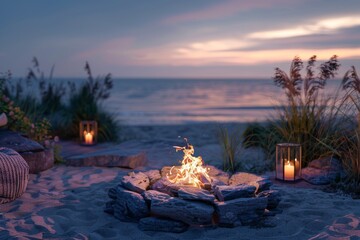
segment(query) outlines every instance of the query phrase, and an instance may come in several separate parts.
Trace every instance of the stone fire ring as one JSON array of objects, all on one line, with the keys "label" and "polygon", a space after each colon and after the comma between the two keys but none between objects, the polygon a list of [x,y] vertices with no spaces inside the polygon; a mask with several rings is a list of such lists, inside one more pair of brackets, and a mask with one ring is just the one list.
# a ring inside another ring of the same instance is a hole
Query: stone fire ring
[{"label": "stone fire ring", "polygon": [[206,166],[210,169],[209,174],[212,180],[211,189],[207,190],[188,186],[183,186],[169,182],[165,175],[169,173],[170,167],[164,167],[161,171],[157,170],[136,173],[132,172],[122,178],[121,182],[116,187],[109,189],[108,195],[112,199],[106,203],[105,211],[121,221],[134,222],[138,222],[139,229],[146,231],[185,232],[189,226],[208,226],[233,227],[258,223],[267,216],[275,215],[275,209],[278,205],[281,199],[280,193],[276,190],[270,190],[272,183],[269,179],[252,174],[240,172],[230,176],[226,173],[212,166]]}]

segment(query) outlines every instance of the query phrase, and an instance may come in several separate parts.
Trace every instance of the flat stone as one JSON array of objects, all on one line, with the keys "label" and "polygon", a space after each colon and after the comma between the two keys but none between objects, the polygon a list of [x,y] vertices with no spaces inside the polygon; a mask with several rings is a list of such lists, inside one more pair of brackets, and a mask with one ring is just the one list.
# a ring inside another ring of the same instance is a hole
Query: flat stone
[{"label": "flat stone", "polygon": [[212,184],[215,185],[228,185],[229,179],[229,174],[211,165],[209,165],[205,167],[209,170],[208,174],[211,178],[213,182]]},{"label": "flat stone", "polygon": [[247,198],[254,197],[255,191],[256,191],[256,187],[251,185],[243,184],[239,185],[233,186],[216,186],[215,189],[214,193],[219,200],[220,201],[225,201],[240,198]]},{"label": "flat stone", "polygon": [[170,218],[175,220],[179,220],[190,225],[210,225],[213,216],[214,208],[210,205],[206,204],[202,202],[194,201],[190,201],[172,197],[170,198],[160,200],[156,199],[152,200],[150,209],[152,214],[159,216]]},{"label": "flat stone", "polygon": [[23,152],[19,154],[25,159],[25,161],[28,163],[29,167],[29,173],[32,174],[36,174],[40,172],[44,171],[53,167],[55,162],[53,149],[49,148],[51,149],[44,149],[43,151],[31,152]]},{"label": "flat stone", "polygon": [[259,193],[257,197],[266,197],[268,199],[268,203],[266,208],[270,210],[275,209],[277,207],[281,200],[281,195],[279,191],[277,190],[266,190],[264,191]]},{"label": "flat stone", "polygon": [[68,157],[65,159],[66,165],[73,166],[90,166],[111,167],[119,167],[135,169],[135,168],[145,166],[147,160],[145,152],[135,153],[133,152],[116,150],[112,149],[112,150],[103,151],[87,153],[82,154]]},{"label": "flat stone", "polygon": [[0,146],[3,147],[10,148],[21,154],[21,153],[26,152],[34,152],[43,151],[44,147],[40,144],[37,142],[30,139],[19,133],[7,130],[0,130]]},{"label": "flat stone", "polygon": [[154,200],[155,199],[160,201],[166,199],[170,198],[171,196],[165,193],[154,190],[147,190],[149,191],[145,191],[141,194],[145,200],[150,206],[153,199]]},{"label": "flat stone", "polygon": [[[166,178],[168,175],[171,176],[174,174],[176,174],[176,170],[181,168],[181,166],[164,166],[161,170],[161,174],[162,178]],[[173,168],[172,174],[171,175],[170,170]]]},{"label": "flat stone", "polygon": [[192,187],[183,187],[178,190],[178,197],[182,199],[189,200],[195,200],[209,202],[214,202],[215,198],[215,196],[208,191],[200,188]]},{"label": "flat stone", "polygon": [[301,176],[304,180],[314,185],[323,185],[330,184],[332,180],[335,180],[335,178],[330,176],[327,170],[325,170],[314,168],[309,167],[302,169]]},{"label": "flat stone", "polygon": [[315,185],[324,185],[329,184],[334,181],[338,178],[340,178],[344,176],[344,171],[341,164],[339,160],[335,159],[336,158],[326,157],[328,158],[323,158],[314,160],[309,163],[308,167],[302,169],[301,174],[302,179],[303,179],[308,182]]},{"label": "flat stone", "polygon": [[138,226],[140,230],[145,231],[158,231],[167,232],[180,233],[186,231],[188,227],[188,225],[180,221],[178,221],[170,219],[165,219],[154,217],[146,217],[148,218],[144,218],[140,219],[139,224]]},{"label": "flat stone", "polygon": [[159,170],[148,170],[150,171],[142,172],[147,175],[150,181],[150,185],[152,185],[161,178],[161,175]]},{"label": "flat stone", "polygon": [[149,210],[147,205],[143,197],[138,193],[126,190],[120,187],[116,188],[117,192],[117,195],[115,203],[113,205],[113,211],[115,218],[116,218],[122,221],[135,221],[148,216],[149,214]]},{"label": "flat stone", "polygon": [[229,180],[229,185],[234,186],[242,184],[246,184],[255,186],[256,188],[256,193],[258,193],[265,190],[269,190],[272,184],[271,180],[267,177],[262,177],[254,174],[242,172],[238,172],[240,173],[233,174]]},{"label": "flat stone", "polygon": [[308,165],[308,167],[320,169],[337,170],[341,169],[342,167],[341,163],[338,159],[331,157],[324,157],[326,158],[321,158],[311,161]]},{"label": "flat stone", "polygon": [[141,172],[136,173],[132,172],[131,172],[127,175],[129,176],[124,176],[121,181],[121,185],[125,188],[129,190],[134,191],[138,193],[141,193],[147,190],[148,186],[149,188],[150,181],[147,175]]},{"label": "flat stone", "polygon": [[166,177],[162,177],[161,179],[156,182],[151,187],[152,190],[154,190],[165,193],[171,196],[176,196],[178,195],[178,191],[181,186],[181,185],[171,183]]},{"label": "flat stone", "polygon": [[267,205],[267,198],[262,197],[260,198],[240,198],[228,201],[222,202],[215,202],[215,210],[218,217],[218,222],[219,226],[230,227],[234,227],[243,225],[247,225],[253,223],[257,221],[261,218],[264,213],[265,209]]},{"label": "flat stone", "polygon": [[52,149],[48,149],[43,147],[42,145],[35,141],[30,139],[19,133],[7,130],[0,130],[0,146],[12,149],[19,153],[22,156],[29,166],[29,174],[36,174],[40,172],[48,169],[54,166],[54,154]]}]

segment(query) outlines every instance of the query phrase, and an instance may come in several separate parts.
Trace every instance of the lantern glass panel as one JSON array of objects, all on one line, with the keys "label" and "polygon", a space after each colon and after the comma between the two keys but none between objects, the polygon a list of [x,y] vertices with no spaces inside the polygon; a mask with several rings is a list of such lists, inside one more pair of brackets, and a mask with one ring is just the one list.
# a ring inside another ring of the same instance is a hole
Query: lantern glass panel
[{"label": "lantern glass panel", "polygon": [[276,178],[280,180],[289,181],[295,181],[301,179],[301,145],[293,143],[281,143],[276,145]]},{"label": "lantern glass panel", "polygon": [[93,145],[97,143],[97,139],[98,131],[97,122],[95,121],[82,121],[81,120],[79,129],[80,143],[83,145]]}]

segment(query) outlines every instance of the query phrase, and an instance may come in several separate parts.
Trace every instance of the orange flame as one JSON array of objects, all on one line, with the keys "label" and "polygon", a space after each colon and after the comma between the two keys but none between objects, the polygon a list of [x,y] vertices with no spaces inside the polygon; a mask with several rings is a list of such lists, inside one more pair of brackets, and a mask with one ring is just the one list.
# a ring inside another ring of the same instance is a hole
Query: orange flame
[{"label": "orange flame", "polygon": [[[193,157],[194,151],[194,147],[187,143],[187,146],[183,147],[173,146],[178,151],[183,151],[184,155],[181,167],[177,168],[174,166],[171,168],[169,174],[167,174],[167,179],[172,183],[176,183],[184,185],[188,185],[200,188],[204,187],[204,182],[210,183],[211,179],[208,173],[208,169],[203,166],[203,161],[200,155],[199,157]],[[187,139],[184,140],[187,142]]]}]

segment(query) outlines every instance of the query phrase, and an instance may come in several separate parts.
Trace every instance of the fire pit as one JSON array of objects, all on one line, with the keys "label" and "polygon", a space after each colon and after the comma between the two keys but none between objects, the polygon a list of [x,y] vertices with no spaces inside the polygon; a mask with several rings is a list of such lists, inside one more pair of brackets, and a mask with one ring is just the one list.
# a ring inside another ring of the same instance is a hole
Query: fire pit
[{"label": "fire pit", "polygon": [[189,226],[210,226],[233,227],[255,223],[267,216],[271,216],[280,201],[280,195],[278,191],[269,189],[272,184],[269,179],[252,174],[242,172],[230,175],[212,166],[204,166],[203,161],[200,157],[193,156],[194,152],[193,146],[187,143],[185,147],[175,147],[177,151],[183,151],[184,155],[181,166],[166,166],[160,170],[152,170],[144,172],[132,172],[122,178],[120,184],[109,190],[108,194],[111,199],[106,205],[105,212],[112,214],[116,218],[122,221],[132,221],[139,222],[139,229],[146,231],[157,231],[180,232],[186,231]]}]

